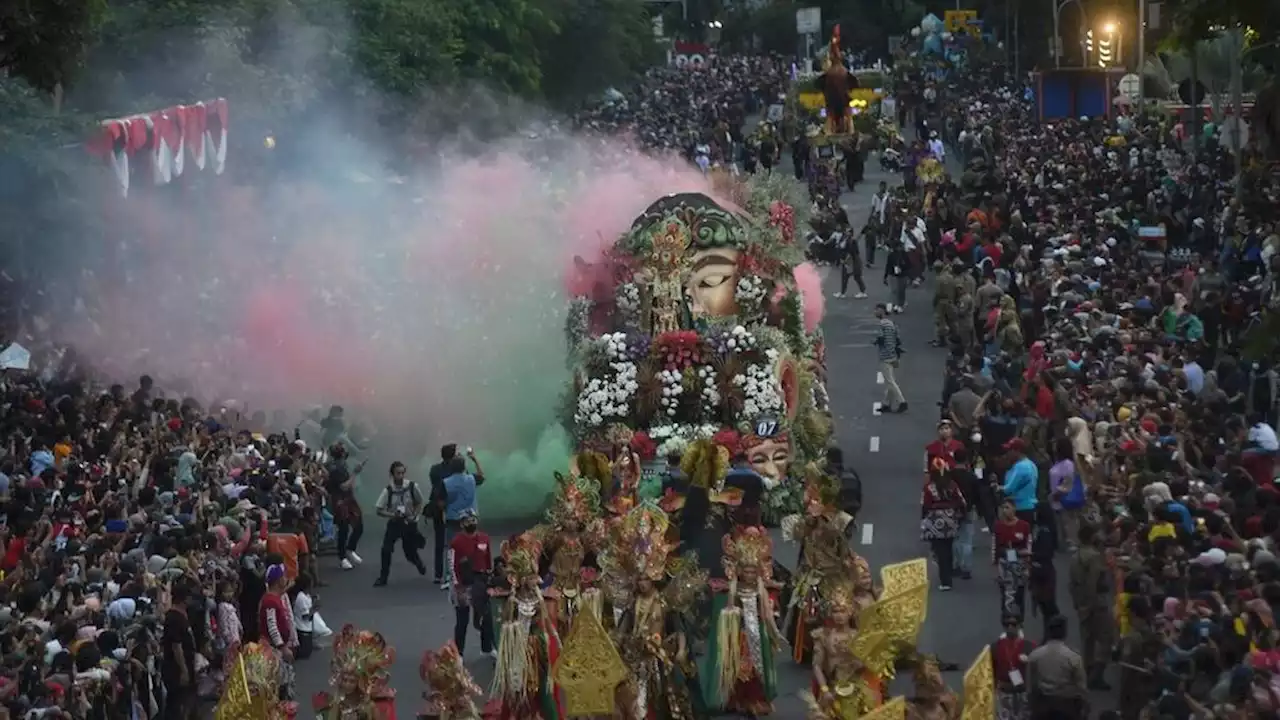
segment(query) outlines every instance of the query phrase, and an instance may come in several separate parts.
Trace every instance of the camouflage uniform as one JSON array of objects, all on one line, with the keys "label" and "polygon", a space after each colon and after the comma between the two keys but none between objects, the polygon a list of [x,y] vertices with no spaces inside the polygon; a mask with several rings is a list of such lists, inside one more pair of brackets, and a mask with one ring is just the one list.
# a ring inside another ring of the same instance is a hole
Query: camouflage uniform
[{"label": "camouflage uniform", "polygon": [[977,285],[972,273],[965,271],[962,265],[957,264],[952,267],[956,277],[957,288],[956,293],[957,299],[967,295],[968,299],[967,306],[963,309],[956,307],[949,321],[951,333],[959,336],[966,350],[972,347],[974,343],[975,332],[974,328],[975,308],[974,304],[976,296]]},{"label": "camouflage uniform", "polygon": [[933,303],[935,330],[935,340],[940,344],[946,344],[950,336],[951,320],[953,313],[952,307],[955,300],[957,287],[956,277],[945,267],[939,267],[935,288],[935,295]]}]

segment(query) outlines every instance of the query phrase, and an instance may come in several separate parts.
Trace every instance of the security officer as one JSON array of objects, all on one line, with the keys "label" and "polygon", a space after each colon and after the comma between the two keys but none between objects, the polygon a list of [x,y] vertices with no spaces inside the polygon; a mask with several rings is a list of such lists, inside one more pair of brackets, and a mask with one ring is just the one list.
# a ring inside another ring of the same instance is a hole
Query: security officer
[{"label": "security officer", "polygon": [[975,325],[973,319],[975,310],[972,295],[965,290],[962,283],[958,283],[957,297],[952,309],[949,319],[949,327],[951,335],[958,338],[961,347],[966,354],[976,345]]},{"label": "security officer", "polygon": [[1073,603],[1079,616],[1083,660],[1089,688],[1097,690],[1109,689],[1103,677],[1110,652],[1112,640],[1111,628],[1113,603],[1109,599],[1109,587],[1107,567],[1096,528],[1090,525],[1081,526],[1079,534],[1079,548],[1070,561],[1070,591]]},{"label": "security officer", "polygon": [[956,299],[957,284],[955,276],[940,260],[933,264],[937,274],[933,304],[935,331],[935,339],[930,343],[936,347],[947,347],[951,329],[951,318],[953,314],[953,305]]}]

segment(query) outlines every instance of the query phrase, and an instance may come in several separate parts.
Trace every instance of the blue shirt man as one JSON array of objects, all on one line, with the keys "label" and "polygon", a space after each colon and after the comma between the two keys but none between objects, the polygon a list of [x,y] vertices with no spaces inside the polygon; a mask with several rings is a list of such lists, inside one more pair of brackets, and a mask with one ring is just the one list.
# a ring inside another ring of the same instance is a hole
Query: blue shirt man
[{"label": "blue shirt man", "polygon": [[1018,513],[1031,513],[1037,508],[1038,500],[1039,470],[1035,463],[1025,456],[1025,442],[1018,437],[1004,443],[1003,449],[1016,459],[1005,472],[1002,490],[1004,496],[1012,500]]},{"label": "blue shirt man", "polygon": [[454,457],[449,462],[450,474],[444,479],[443,483],[446,500],[445,507],[445,521],[456,523],[466,514],[478,515],[476,503],[477,488],[484,483],[484,475],[473,454],[469,450],[467,455],[477,467],[474,474],[466,472],[466,461],[460,457]]}]

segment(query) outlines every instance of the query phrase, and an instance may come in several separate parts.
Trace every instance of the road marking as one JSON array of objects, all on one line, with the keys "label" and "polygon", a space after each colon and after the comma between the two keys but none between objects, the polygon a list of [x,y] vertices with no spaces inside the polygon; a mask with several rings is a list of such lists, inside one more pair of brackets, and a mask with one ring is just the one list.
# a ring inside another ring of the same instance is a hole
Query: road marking
[{"label": "road marking", "polygon": [[880,448],[880,438],[877,436],[870,436],[870,446],[869,450],[873,453],[879,452]]},{"label": "road marking", "polygon": [[873,416],[880,416],[882,413],[882,403],[877,401],[873,403]]},{"label": "road marking", "polygon": [[876,384],[881,385],[885,384],[885,379],[882,372],[877,372],[876,377]]},{"label": "road marking", "polygon": [[861,545],[872,545],[874,534],[874,526],[870,523],[862,524],[861,533]]}]

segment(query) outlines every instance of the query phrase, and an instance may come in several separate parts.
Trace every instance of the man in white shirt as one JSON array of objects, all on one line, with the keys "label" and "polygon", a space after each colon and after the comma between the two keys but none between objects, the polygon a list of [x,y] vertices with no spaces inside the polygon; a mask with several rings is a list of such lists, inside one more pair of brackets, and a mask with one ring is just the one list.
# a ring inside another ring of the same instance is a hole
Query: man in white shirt
[{"label": "man in white shirt", "polygon": [[945,148],[936,131],[930,133],[930,139],[928,145],[930,153],[941,163],[945,163]]},{"label": "man in white shirt", "polygon": [[1280,452],[1280,442],[1277,438],[1275,430],[1258,416],[1250,429],[1247,437],[1249,444],[1266,453],[1273,454]]}]

